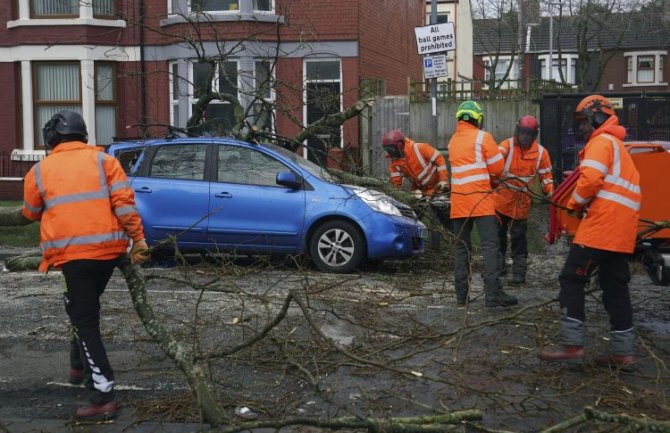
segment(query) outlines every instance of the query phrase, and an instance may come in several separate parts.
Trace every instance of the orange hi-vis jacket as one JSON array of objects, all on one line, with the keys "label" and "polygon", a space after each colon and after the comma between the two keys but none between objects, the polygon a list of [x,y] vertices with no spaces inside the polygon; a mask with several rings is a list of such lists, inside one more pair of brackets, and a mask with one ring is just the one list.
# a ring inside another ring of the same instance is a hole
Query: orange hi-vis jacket
[{"label": "orange hi-vis jacket", "polygon": [[504,167],[504,160],[492,135],[464,121],[458,121],[455,132],[450,141],[448,147],[451,166],[451,218],[460,218],[495,215],[495,204],[492,189],[492,181],[500,180]]},{"label": "orange hi-vis jacket", "polygon": [[537,176],[540,180],[544,194],[547,195],[553,192],[553,179],[551,161],[548,153],[544,147],[539,145],[535,139],[527,151],[515,144],[515,136],[501,142],[498,147],[505,160],[502,183],[494,193],[496,211],[515,220],[524,220],[528,219],[531,200],[528,191]]},{"label": "orange hi-vis jacket", "polygon": [[390,179],[391,183],[399,187],[402,183],[403,177],[407,177],[412,183],[412,189],[417,190],[421,190],[424,195],[429,196],[435,192],[437,185],[440,181],[448,181],[448,173],[445,160],[441,153],[430,145],[425,143],[417,143],[405,137],[404,153],[405,157],[391,160],[389,165]]},{"label": "orange hi-vis jacket", "polygon": [[640,181],[639,174],[629,154],[621,143],[626,133],[624,128],[619,126],[617,116],[610,116],[605,123],[595,130],[584,149],[584,155],[579,167],[580,173],[573,194],[568,202],[567,208],[578,209],[588,205],[587,213],[578,226],[573,243],[593,248],[624,253],[632,253],[635,247],[641,200]]},{"label": "orange hi-vis jacket", "polygon": [[144,240],[144,231],[135,204],[134,195],[124,171],[116,159],[83,142],[75,141],[62,143],[56,146],[51,154],[31,168],[24,180],[24,200],[22,212],[26,218],[34,221],[41,220],[40,235],[40,247],[42,251],[42,261],[39,271],[45,271],[51,266],[57,267],[69,261],[80,259],[102,260],[115,258],[125,253],[128,247],[128,236],[135,241]]}]

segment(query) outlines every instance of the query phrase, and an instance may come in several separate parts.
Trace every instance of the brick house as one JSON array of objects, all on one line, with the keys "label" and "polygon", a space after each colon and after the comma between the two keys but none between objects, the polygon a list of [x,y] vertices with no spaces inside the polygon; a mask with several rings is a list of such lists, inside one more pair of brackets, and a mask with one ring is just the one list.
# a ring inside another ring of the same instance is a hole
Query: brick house
[{"label": "brick house", "polygon": [[[410,81],[421,80],[421,61],[416,51],[412,28],[422,25],[425,18],[425,0],[394,0],[374,1],[348,0],[105,0],[9,0],[9,6],[0,10],[0,92],[4,95],[0,118],[0,130],[4,132],[0,148],[0,199],[20,197],[22,176],[35,161],[45,157],[41,128],[56,111],[66,108],[80,111],[88,123],[90,143],[105,144],[120,139],[165,135],[167,125],[185,127],[200,87],[212,68],[197,57],[218,58],[214,85],[237,96],[243,108],[250,107],[248,121],[290,138],[300,131],[293,118],[306,125],[331,112],[348,107],[361,97],[361,82],[374,82],[383,94],[407,95]],[[323,145],[356,148],[359,144],[359,123],[357,117],[309,141],[303,153],[312,159]],[[207,108],[208,125],[224,133],[232,115],[231,104],[213,100]],[[329,95],[331,103],[319,104],[315,95]],[[273,87],[257,88],[264,82],[271,82]]]},{"label": "brick house", "polygon": [[[526,84],[531,80],[553,80],[589,92],[649,92],[668,91],[670,79],[668,52],[670,48],[670,2],[665,1],[660,7],[630,13],[623,16],[612,15],[611,20],[620,19],[628,30],[598,28],[595,24],[588,27],[588,36],[580,40],[587,41],[588,52],[592,54],[582,73],[577,34],[583,30],[573,17],[540,17],[524,26],[520,36],[514,18],[508,21],[493,19],[475,20],[473,33],[474,77],[478,80],[489,81],[493,73],[497,80],[509,80],[501,88],[512,88]],[[598,71],[598,52],[611,57],[600,75]],[[518,55],[518,41],[522,41],[525,53],[521,62]]]}]

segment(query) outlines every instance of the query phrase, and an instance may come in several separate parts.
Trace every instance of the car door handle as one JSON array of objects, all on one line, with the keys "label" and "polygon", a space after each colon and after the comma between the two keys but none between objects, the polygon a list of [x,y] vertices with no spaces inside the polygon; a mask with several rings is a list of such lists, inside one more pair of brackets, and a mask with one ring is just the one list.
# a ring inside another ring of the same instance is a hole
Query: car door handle
[{"label": "car door handle", "polygon": [[145,187],[138,188],[134,190],[135,192],[140,193],[151,193],[152,191],[152,189],[148,187],[145,186]]},{"label": "car door handle", "polygon": [[222,198],[232,198],[232,194],[228,192],[220,192],[215,194],[215,197]]}]

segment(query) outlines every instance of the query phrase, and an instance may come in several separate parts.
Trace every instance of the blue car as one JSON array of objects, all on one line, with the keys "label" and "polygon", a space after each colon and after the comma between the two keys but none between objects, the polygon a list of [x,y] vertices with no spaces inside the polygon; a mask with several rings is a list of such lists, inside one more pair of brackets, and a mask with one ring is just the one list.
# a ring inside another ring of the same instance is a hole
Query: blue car
[{"label": "blue car", "polygon": [[149,245],[155,245],[169,236],[177,236],[178,247],[183,251],[209,251],[248,254],[308,254],[317,268],[323,271],[341,273],[351,272],[365,260],[410,257],[423,252],[425,227],[417,218],[411,208],[375,190],[338,184],[333,177],[320,167],[290,151],[271,144],[253,144],[228,138],[206,137],[202,138],[180,138],[114,143],[106,150],[121,162],[133,188]]}]

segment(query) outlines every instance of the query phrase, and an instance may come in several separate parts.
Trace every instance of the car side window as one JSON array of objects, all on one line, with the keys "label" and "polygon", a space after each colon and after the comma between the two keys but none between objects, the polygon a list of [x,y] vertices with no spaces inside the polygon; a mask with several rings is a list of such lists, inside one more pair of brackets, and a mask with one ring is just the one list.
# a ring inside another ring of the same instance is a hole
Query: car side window
[{"label": "car side window", "polygon": [[291,171],[288,167],[271,157],[255,150],[236,146],[220,145],[219,148],[218,179],[219,182],[244,184],[266,186],[277,186],[276,181],[276,177],[279,172]]},{"label": "car side window", "polygon": [[136,176],[138,171],[141,166],[144,159],[145,152],[145,148],[134,148],[129,150],[121,151],[117,154],[117,158],[127,176]]},{"label": "car side window", "polygon": [[207,144],[185,144],[183,145],[165,145],[159,146],[153,158],[149,176],[151,177],[196,180],[203,180],[205,175],[205,164]]}]

